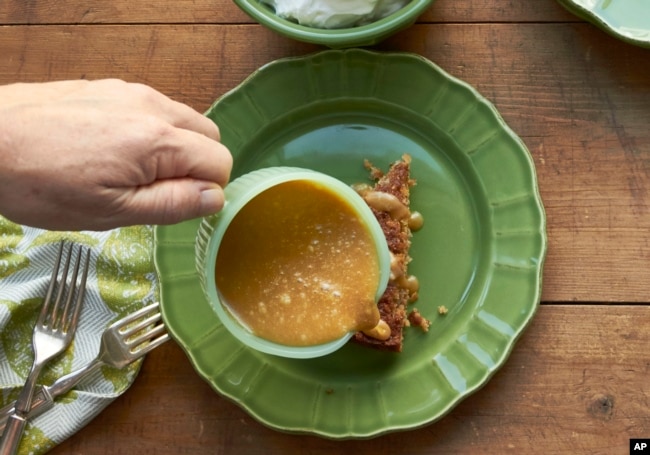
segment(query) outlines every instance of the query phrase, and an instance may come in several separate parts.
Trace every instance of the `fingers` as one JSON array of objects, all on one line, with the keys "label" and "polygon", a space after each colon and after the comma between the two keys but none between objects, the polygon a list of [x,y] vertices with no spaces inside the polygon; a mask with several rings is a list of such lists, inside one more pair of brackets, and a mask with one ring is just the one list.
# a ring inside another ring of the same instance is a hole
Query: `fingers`
[{"label": "fingers", "polygon": [[184,104],[173,100],[147,86],[132,84],[140,90],[147,92],[149,97],[154,98],[159,110],[156,114],[176,128],[177,142],[174,147],[162,149],[173,154],[162,154],[160,163],[157,178],[169,178],[188,177],[199,180],[212,181],[223,187],[228,181],[232,165],[232,157],[227,148],[220,143],[220,132],[218,127],[213,121]]},{"label": "fingers", "polygon": [[171,117],[169,122],[174,126],[196,132],[202,134],[211,139],[217,141],[221,141],[220,132],[218,127],[213,121],[186,105],[172,100],[168,100],[172,103],[173,108],[173,112],[170,112]]},{"label": "fingers", "polygon": [[129,86],[131,90],[135,92],[134,96],[141,98],[142,104],[148,108],[152,114],[159,116],[163,118],[172,125],[176,127],[196,132],[216,141],[220,141],[220,135],[218,126],[208,118],[185,104],[175,101],[163,94],[148,86],[142,84],[132,83]]},{"label": "fingers", "polygon": [[161,130],[153,137],[159,141],[157,148],[155,179],[163,179],[188,177],[194,179],[214,182],[220,186],[225,186],[229,178],[232,165],[232,157],[226,147],[220,143],[220,135],[219,128],[214,122],[185,104],[177,102],[148,86],[140,84],[128,84],[134,96],[140,100],[140,106],[154,118],[158,118],[174,128],[163,125]]},{"label": "fingers", "polygon": [[196,180],[213,182],[222,187],[228,182],[233,162],[231,153],[224,145],[205,136],[186,129],[176,128],[170,133],[159,137],[160,143],[156,148],[156,169],[154,179],[159,180],[179,178],[190,178]]},{"label": "fingers", "polygon": [[181,221],[203,216],[207,216],[215,213],[222,209],[225,202],[224,193],[222,188],[212,183],[187,179],[169,179],[171,180],[158,181],[151,185],[139,188],[130,199],[128,212],[132,214],[138,214],[137,224],[151,224],[164,225],[177,223]]}]

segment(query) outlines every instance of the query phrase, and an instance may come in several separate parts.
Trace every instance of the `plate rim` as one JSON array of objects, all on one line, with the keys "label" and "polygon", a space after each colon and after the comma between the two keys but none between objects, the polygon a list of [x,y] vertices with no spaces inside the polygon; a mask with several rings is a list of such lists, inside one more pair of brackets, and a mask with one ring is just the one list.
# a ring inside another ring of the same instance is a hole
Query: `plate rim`
[{"label": "plate rim", "polygon": [[591,23],[612,36],[624,42],[641,47],[650,49],[650,26],[645,32],[645,37],[634,37],[624,33],[619,28],[612,24],[608,18],[597,11],[573,0],[557,0],[561,5],[571,13]]},{"label": "plate rim", "polygon": [[[362,434],[334,433],[313,428],[297,428],[270,422],[240,399],[219,388],[204,372],[197,371],[217,392],[233,401],[262,423],[274,429],[291,433],[308,433],[335,439],[352,439],[372,437],[394,431],[413,429],[429,424],[441,418],[454,408],[458,403],[484,386],[489,380],[506,362],[522,334],[534,318],[540,303],[542,288],[542,275],[547,248],[546,218],[537,180],[534,163],[530,153],[521,139],[510,129],[494,106],[473,87],[465,82],[452,76],[424,57],[417,54],[405,52],[381,52],[358,49],[349,49],[345,50],[326,50],[302,56],[284,58],[267,63],[255,71],[240,84],[215,101],[205,114],[210,112],[232,93],[236,92],[251,80],[270,68],[297,60],[304,60],[331,53],[348,54],[364,54],[371,58],[383,58],[395,56],[418,60],[420,64],[425,64],[441,74],[451,83],[461,86],[470,91],[472,95],[488,106],[502,130],[518,143],[521,153],[525,154],[531,173],[531,192],[540,217],[536,232],[540,237],[540,246],[535,283],[536,287],[534,301],[530,303],[526,319],[510,338],[506,347],[495,361],[493,368],[487,368],[476,385],[467,389],[450,400],[442,411],[430,418],[407,424],[380,427]],[[154,257],[162,288],[164,283],[157,259],[160,245],[159,230],[168,228],[163,226],[157,226],[154,230],[155,247]],[[181,343],[181,346],[189,356],[195,369],[197,368],[191,351]],[[165,317],[163,292],[161,290],[161,306]],[[172,336],[179,341],[176,335],[172,330]],[[190,227],[191,221],[185,224]]]}]

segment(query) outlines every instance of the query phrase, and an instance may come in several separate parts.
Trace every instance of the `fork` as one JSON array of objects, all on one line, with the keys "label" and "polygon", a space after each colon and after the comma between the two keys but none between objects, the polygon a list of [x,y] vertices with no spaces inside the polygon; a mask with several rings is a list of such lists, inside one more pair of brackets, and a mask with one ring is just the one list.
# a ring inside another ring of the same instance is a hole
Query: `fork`
[{"label": "fork", "polygon": [[[15,412],[9,416],[0,445],[0,455],[15,453],[17,449],[26,425],[28,412],[31,407],[35,385],[42,369],[50,360],[64,352],[70,344],[74,336],[84,298],[86,281],[89,265],[90,251],[86,249],[87,251],[76,299],[74,297],[84,248],[80,246],[73,268],[67,294],[64,298],[68,274],[72,257],[74,253],[72,244],[68,247],[63,270],[59,281],[57,281],[65,244],[61,242],[44,302],[33,331],[32,346],[34,353],[34,361],[24,386],[15,404]],[[57,294],[53,302],[55,290]]]},{"label": "fork", "polygon": [[[160,322],[161,316],[158,303],[153,303],[115,322],[105,329],[102,335],[99,352],[96,358],[85,366],[56,380],[52,385],[40,387],[36,390],[28,418],[36,417],[49,409],[53,406],[55,398],[67,392],[84,379],[88,377],[105,365],[120,368],[124,367],[166,342],[169,338],[164,325]],[[14,412],[14,402],[0,409],[0,431],[4,428],[7,417]]]}]

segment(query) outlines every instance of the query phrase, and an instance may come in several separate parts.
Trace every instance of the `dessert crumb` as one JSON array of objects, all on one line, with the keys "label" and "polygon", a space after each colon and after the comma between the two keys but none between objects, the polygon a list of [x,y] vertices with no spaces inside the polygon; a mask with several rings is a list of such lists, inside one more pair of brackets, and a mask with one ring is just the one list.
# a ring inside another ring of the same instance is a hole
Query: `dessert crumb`
[{"label": "dessert crumb", "polygon": [[425,332],[428,332],[430,325],[430,321],[423,317],[419,311],[415,307],[408,315],[408,320],[410,323],[410,325],[418,327]]}]

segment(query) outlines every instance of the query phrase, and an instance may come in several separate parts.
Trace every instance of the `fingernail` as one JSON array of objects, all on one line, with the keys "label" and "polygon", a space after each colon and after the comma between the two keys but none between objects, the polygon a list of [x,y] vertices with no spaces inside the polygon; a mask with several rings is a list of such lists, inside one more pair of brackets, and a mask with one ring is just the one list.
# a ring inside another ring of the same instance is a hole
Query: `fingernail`
[{"label": "fingernail", "polygon": [[223,204],[223,193],[221,189],[211,188],[213,189],[206,189],[201,191],[200,202],[200,216],[203,216],[213,214],[217,212],[222,208]]}]

